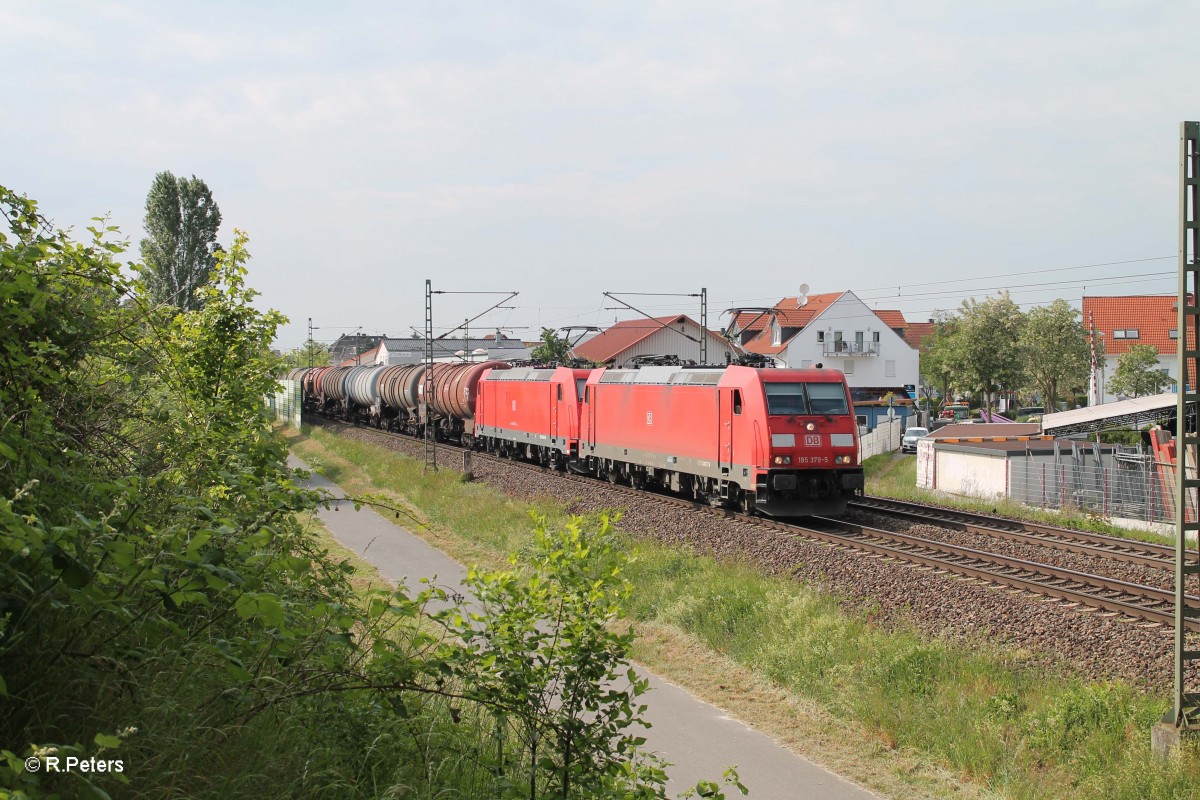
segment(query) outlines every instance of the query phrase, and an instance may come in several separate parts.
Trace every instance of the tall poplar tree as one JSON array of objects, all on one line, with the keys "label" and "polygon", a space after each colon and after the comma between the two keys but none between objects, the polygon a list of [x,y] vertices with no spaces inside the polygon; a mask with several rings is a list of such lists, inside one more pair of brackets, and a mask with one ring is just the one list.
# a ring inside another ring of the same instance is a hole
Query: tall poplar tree
[{"label": "tall poplar tree", "polygon": [[171,304],[184,311],[197,310],[202,303],[195,290],[207,283],[215,264],[216,237],[221,221],[221,214],[206,183],[197,177],[176,178],[169,170],[156,174],[146,200],[146,213],[144,224],[148,236],[141,241],[141,257],[146,266],[145,276],[148,298],[155,302]]}]

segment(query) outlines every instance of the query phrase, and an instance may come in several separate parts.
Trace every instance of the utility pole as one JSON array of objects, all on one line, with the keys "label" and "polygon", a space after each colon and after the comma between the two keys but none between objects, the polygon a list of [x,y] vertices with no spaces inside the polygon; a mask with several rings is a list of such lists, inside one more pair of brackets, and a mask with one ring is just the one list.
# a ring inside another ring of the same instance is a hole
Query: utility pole
[{"label": "utility pole", "polygon": [[700,366],[707,366],[707,289],[703,286],[700,293],[701,311],[701,331],[700,354]]},{"label": "utility pole", "polygon": [[1200,244],[1200,121],[1181,122],[1179,160],[1179,254],[1177,307],[1177,367],[1175,521],[1176,550],[1175,579],[1174,683],[1172,708],[1152,730],[1152,748],[1161,754],[1179,751],[1183,736],[1200,734],[1200,687],[1188,683],[1188,665],[1200,662],[1200,645],[1194,632],[1189,634],[1188,628],[1200,617],[1200,609],[1186,605],[1189,584],[1195,593],[1200,592],[1200,543],[1190,552],[1188,538],[1200,532],[1196,500],[1200,479],[1196,474],[1196,465],[1200,463],[1200,431],[1189,429],[1189,410],[1197,408],[1200,393],[1196,385],[1200,355],[1200,302],[1198,281]]},{"label": "utility pole", "polygon": [[420,407],[424,437],[424,471],[437,471],[436,431],[432,421],[432,415],[429,402],[433,391],[433,341],[432,298],[431,279],[426,279],[425,284],[425,367],[422,400]]},{"label": "utility pole", "polygon": [[314,360],[313,347],[313,329],[312,318],[308,317],[308,338],[307,342],[308,358],[308,366],[311,370]]}]

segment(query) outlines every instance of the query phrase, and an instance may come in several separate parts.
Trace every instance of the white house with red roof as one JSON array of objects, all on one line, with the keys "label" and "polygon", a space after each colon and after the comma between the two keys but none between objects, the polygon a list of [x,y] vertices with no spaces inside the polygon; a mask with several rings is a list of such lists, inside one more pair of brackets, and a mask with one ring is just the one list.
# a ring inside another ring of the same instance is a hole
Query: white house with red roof
[{"label": "white house with red roof", "polygon": [[[785,298],[768,310],[741,312],[732,322],[730,331],[747,351],[771,357],[780,367],[807,368],[818,364],[843,371],[850,387],[895,387],[919,383],[919,343],[930,330],[910,325],[899,310],[872,310],[851,291]],[[905,337],[911,331],[913,341]]]},{"label": "white house with red roof", "polygon": [[[1119,357],[1136,344],[1153,346],[1158,354],[1158,368],[1174,380],[1178,378],[1176,358],[1178,341],[1176,295],[1161,295],[1082,297],[1082,315],[1084,328],[1095,332],[1103,344],[1104,358],[1097,361],[1097,402],[1102,403],[1127,399],[1109,391],[1108,385],[1114,376]],[[1175,391],[1175,387],[1167,387],[1164,391]]]},{"label": "white house with red roof", "polygon": [[[700,362],[701,326],[685,314],[664,317],[632,319],[618,322],[600,334],[575,346],[572,351],[573,356],[601,364],[623,367],[629,366],[638,356],[673,356],[685,361]],[[732,355],[732,349],[718,332],[710,330],[706,332],[707,338],[706,361],[710,364],[725,364]]]}]

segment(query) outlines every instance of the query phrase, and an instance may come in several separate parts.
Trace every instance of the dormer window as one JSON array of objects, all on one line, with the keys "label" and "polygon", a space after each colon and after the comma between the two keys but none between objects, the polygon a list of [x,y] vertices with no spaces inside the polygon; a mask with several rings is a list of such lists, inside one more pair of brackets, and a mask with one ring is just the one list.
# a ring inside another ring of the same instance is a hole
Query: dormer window
[{"label": "dormer window", "polygon": [[777,346],[781,345],[781,329],[777,319],[772,319],[771,324],[771,336],[772,346]]},{"label": "dormer window", "polygon": [[1139,329],[1118,329],[1113,331],[1113,339],[1139,339]]}]

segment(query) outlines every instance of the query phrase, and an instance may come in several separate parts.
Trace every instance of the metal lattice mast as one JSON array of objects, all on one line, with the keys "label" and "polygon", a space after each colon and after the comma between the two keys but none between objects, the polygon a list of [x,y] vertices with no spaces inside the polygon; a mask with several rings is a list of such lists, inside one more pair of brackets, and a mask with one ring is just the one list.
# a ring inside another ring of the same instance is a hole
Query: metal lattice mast
[{"label": "metal lattice mast", "polygon": [[420,405],[421,421],[423,425],[424,439],[425,471],[437,471],[436,434],[430,404],[433,388],[433,336],[431,279],[425,281],[425,370],[423,384],[422,401]]},{"label": "metal lattice mast", "polygon": [[1200,661],[1200,652],[1185,630],[1185,622],[1200,614],[1184,605],[1188,587],[1200,594],[1200,545],[1189,551],[1188,536],[1200,533],[1200,522],[1196,518],[1196,496],[1200,481],[1195,466],[1200,463],[1200,434],[1188,412],[1195,409],[1200,394],[1196,385],[1197,367],[1200,363],[1197,334],[1200,329],[1200,299],[1197,295],[1200,247],[1200,223],[1197,218],[1200,198],[1200,122],[1181,122],[1180,157],[1178,306],[1176,473],[1175,511],[1176,516],[1175,623],[1174,650],[1174,700],[1170,722],[1179,730],[1200,728],[1200,687],[1188,685],[1186,673],[1187,664]]},{"label": "metal lattice mast", "polygon": [[312,335],[313,331],[312,318],[308,317],[308,337],[307,341],[308,357],[308,367],[311,369],[314,363],[313,344],[313,337]]},{"label": "metal lattice mast", "polygon": [[702,287],[700,295],[701,301],[701,331],[700,354],[700,365],[703,366],[707,364],[707,346],[708,336],[707,313],[707,289]]}]

